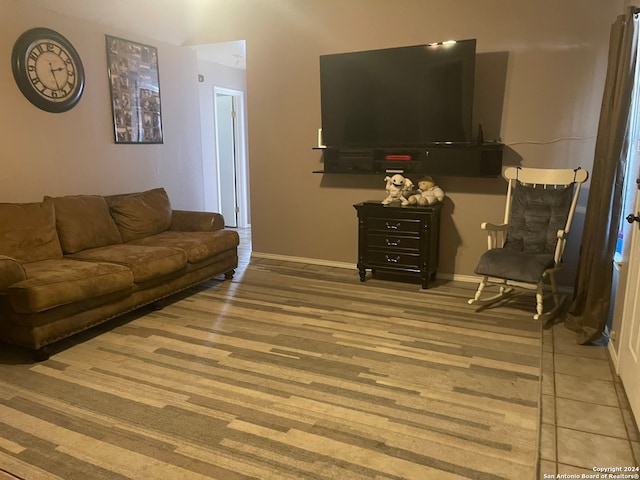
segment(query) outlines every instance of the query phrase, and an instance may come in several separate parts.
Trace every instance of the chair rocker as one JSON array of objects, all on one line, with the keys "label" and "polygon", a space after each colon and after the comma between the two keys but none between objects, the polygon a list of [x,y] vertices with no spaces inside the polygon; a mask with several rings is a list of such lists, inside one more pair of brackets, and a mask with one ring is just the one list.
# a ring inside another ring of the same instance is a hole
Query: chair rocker
[{"label": "chair rocker", "polygon": [[[581,186],[588,179],[588,171],[580,169],[546,169],[515,167],[507,167],[503,174],[508,183],[504,223],[497,225],[485,222],[480,225],[488,234],[488,249],[481,257],[474,273],[483,276],[474,297],[468,300],[469,304],[489,305],[510,295],[514,289],[534,290],[536,294],[536,312],[533,319],[549,318],[557,313],[564,299],[559,296],[554,274],[562,267],[562,256],[574,214]],[[553,309],[544,312],[544,298],[553,297]],[[489,287],[498,287],[498,292],[491,296],[484,290]]]}]

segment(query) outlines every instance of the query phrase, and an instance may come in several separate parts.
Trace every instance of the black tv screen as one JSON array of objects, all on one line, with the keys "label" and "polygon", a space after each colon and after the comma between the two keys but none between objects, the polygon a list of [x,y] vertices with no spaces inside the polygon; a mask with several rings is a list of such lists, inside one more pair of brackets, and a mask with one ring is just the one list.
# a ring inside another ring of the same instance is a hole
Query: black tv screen
[{"label": "black tv screen", "polygon": [[476,39],[327,55],[320,56],[322,134],[323,142],[328,148],[378,148],[411,147],[449,143],[455,144],[471,142]]}]

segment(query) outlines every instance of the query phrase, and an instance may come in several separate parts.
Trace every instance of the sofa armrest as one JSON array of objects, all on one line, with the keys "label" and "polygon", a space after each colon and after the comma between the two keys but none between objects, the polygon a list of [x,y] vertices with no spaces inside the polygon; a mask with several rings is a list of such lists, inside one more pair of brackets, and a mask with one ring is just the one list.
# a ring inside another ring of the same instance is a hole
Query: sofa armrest
[{"label": "sofa armrest", "polygon": [[27,279],[26,273],[21,263],[17,260],[8,256],[0,255],[0,291],[2,291],[14,284]]},{"label": "sofa armrest", "polygon": [[170,230],[177,231],[212,231],[224,229],[225,223],[222,214],[211,212],[188,211],[182,210],[172,210],[172,220]]}]

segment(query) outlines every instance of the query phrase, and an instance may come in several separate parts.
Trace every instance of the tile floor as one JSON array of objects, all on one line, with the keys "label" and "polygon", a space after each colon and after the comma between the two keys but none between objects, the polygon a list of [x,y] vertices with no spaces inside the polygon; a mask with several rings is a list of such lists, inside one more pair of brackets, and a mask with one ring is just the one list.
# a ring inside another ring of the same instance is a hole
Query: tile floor
[{"label": "tile floor", "polygon": [[581,479],[583,474],[594,474],[594,467],[640,466],[640,436],[621,384],[613,368],[607,348],[603,346],[583,346],[575,343],[575,334],[560,323],[544,330],[543,343],[542,409],[539,478],[558,478],[557,474],[578,474]]}]

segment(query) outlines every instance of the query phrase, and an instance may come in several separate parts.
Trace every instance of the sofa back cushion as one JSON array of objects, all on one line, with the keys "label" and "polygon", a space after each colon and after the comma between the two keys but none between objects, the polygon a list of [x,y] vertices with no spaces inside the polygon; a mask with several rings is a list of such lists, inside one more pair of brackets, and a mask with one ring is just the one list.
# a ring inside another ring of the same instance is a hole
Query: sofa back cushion
[{"label": "sofa back cushion", "polygon": [[102,196],[94,195],[74,195],[59,197],[44,197],[53,201],[55,208],[56,225],[62,249],[65,254],[70,254],[87,249],[122,243],[120,233],[110,213],[106,200]]},{"label": "sofa back cushion", "polygon": [[36,203],[0,203],[0,254],[8,256],[25,263],[49,259],[62,258],[62,252],[56,229],[54,206],[50,200]]},{"label": "sofa back cushion", "polygon": [[169,229],[172,218],[172,210],[168,196],[164,188],[157,188],[143,192],[106,197],[112,216],[118,227],[123,241],[127,242],[159,233]]}]

